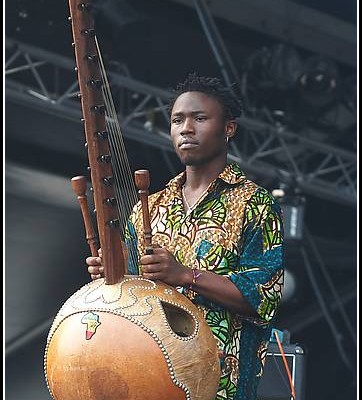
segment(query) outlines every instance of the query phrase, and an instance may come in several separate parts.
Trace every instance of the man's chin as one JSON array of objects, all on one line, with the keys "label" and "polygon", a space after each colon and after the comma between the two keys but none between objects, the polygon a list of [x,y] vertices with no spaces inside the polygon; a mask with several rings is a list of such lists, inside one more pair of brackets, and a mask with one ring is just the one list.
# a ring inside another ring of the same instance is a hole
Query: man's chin
[{"label": "man's chin", "polygon": [[199,166],[203,164],[203,162],[202,160],[198,160],[190,157],[191,158],[186,158],[180,159],[181,163],[186,166]]},{"label": "man's chin", "polygon": [[180,163],[181,162],[184,166],[195,167],[202,166],[211,162],[220,157],[220,153],[216,154],[215,154],[207,156],[203,156],[199,154],[197,157],[195,154],[183,154],[182,158],[179,154]]},{"label": "man's chin", "polygon": [[191,153],[193,152],[182,152],[181,154],[177,152],[178,157],[180,161],[183,165],[192,167],[193,166],[198,166],[203,165],[206,161],[207,163],[207,159],[199,154],[198,155],[194,154]]}]

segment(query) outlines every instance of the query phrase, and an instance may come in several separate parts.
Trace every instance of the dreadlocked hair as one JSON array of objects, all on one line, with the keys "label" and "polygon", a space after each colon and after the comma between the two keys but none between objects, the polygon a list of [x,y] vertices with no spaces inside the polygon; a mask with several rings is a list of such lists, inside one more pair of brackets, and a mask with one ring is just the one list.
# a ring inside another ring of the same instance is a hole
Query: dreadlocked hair
[{"label": "dreadlocked hair", "polygon": [[178,84],[176,88],[173,92],[173,95],[169,102],[168,108],[169,116],[171,113],[175,102],[181,94],[192,91],[200,92],[213,97],[218,101],[223,108],[226,119],[234,119],[240,116],[243,111],[241,102],[238,99],[233,92],[231,88],[224,86],[219,78],[213,77],[215,78],[199,76],[195,73],[190,73],[187,77],[184,82]]}]

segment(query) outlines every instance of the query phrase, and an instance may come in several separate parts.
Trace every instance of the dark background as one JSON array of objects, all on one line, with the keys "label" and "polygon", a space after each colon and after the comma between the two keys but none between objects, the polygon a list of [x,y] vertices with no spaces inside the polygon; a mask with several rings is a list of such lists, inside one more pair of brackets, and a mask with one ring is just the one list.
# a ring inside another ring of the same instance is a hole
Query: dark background
[{"label": "dark background", "polygon": [[[190,72],[243,82],[248,84],[236,88],[245,106],[245,115],[259,121],[271,123],[274,127],[282,125],[291,131],[321,145],[355,156],[357,149],[357,76],[356,51],[357,1],[236,1],[207,1],[220,41],[210,41],[200,19],[194,1],[140,0],[127,1],[105,0],[95,2],[94,16],[107,71],[167,92]],[[48,70],[37,63],[45,55],[56,54],[74,62],[67,1],[54,0],[8,0],[5,4],[6,85],[5,104],[5,245],[5,332],[6,400],[50,399],[43,375],[43,355],[47,332],[56,313],[66,299],[89,280],[84,261],[89,252],[84,236],[80,211],[69,182],[73,176],[86,173],[87,164],[78,102],[64,110],[38,96],[34,92],[56,99],[75,77],[74,73],[61,71],[61,62],[52,56],[59,69]],[[303,238],[286,242],[286,292],[274,327],[291,332],[291,343],[299,343],[306,351],[305,400],[351,400],[356,398],[357,258],[357,213],[356,196],[342,195],[305,186],[294,171],[269,159],[265,166],[241,165],[248,175],[271,191],[283,184],[294,199],[304,197]],[[147,122],[167,133],[167,124],[153,112],[124,132],[131,169],[148,168],[151,174],[151,191],[159,190],[181,168],[166,139],[150,135]],[[311,83],[308,93],[302,92],[296,82],[306,72],[314,73],[310,63],[318,55],[326,59],[321,75],[324,81]],[[140,95],[131,95],[115,82],[114,96],[121,123]],[[317,165],[321,160],[308,157],[308,150],[300,143],[289,140],[290,153]],[[21,69],[21,63],[8,62],[18,49],[28,54],[26,61],[33,68]],[[226,50],[222,55],[225,67],[223,71],[212,46],[221,44]],[[244,152],[242,127],[234,144]],[[327,84],[334,78],[338,89],[332,90]],[[260,49],[267,49],[267,57],[260,57]],[[242,13],[233,11],[235,4],[242,9]]]}]

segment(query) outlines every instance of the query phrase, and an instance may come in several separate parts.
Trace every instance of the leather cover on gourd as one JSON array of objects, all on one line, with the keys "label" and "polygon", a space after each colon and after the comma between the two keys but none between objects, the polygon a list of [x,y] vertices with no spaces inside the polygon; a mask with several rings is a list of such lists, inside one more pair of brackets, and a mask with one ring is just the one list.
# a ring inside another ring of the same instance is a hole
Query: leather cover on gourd
[{"label": "leather cover on gourd", "polygon": [[119,284],[106,285],[103,279],[99,279],[84,286],[67,300],[58,313],[49,331],[44,360],[45,376],[50,393],[55,400],[121,400],[125,399],[142,400],[215,400],[220,376],[220,368],[216,342],[201,313],[193,303],[175,289],[160,282],[155,282],[136,276],[125,276]]}]

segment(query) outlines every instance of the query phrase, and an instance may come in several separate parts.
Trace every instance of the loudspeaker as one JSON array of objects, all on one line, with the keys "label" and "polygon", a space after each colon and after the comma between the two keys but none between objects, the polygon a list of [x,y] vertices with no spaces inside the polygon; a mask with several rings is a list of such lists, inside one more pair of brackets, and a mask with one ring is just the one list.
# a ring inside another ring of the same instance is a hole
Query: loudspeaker
[{"label": "loudspeaker", "polygon": [[[292,393],[287,372],[283,361],[282,356],[277,344],[271,342],[268,346],[266,362],[265,361],[264,372],[259,383],[257,394],[257,400],[293,400]],[[291,375],[295,393],[295,400],[305,400],[305,374],[306,352],[299,344],[283,344],[283,349]]]}]

